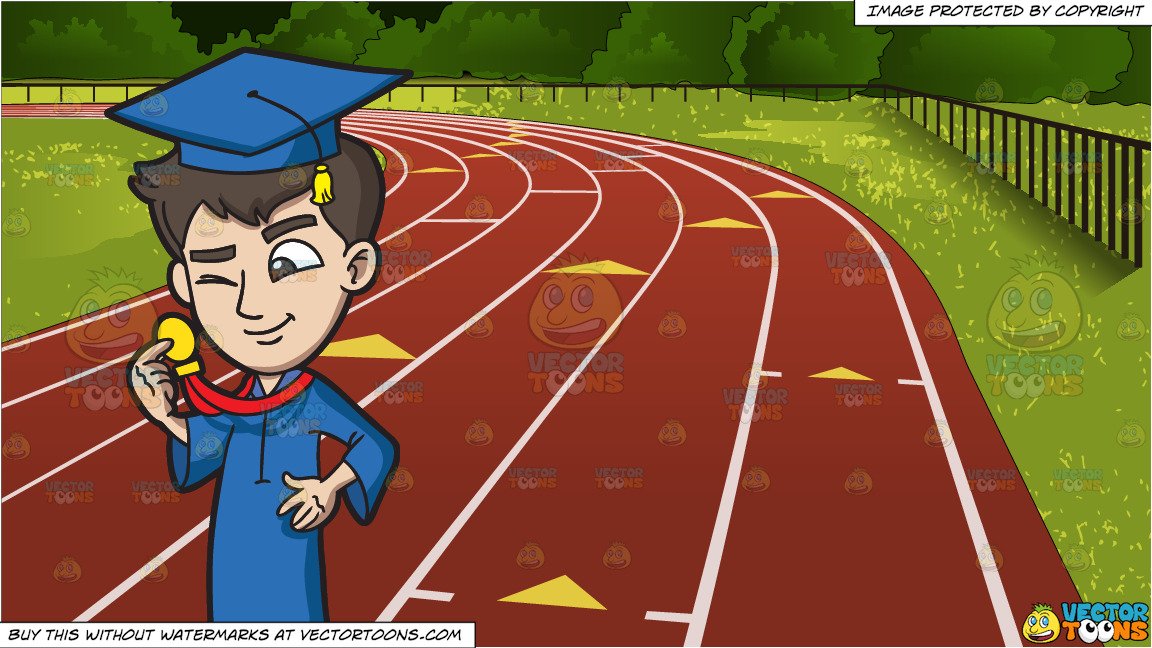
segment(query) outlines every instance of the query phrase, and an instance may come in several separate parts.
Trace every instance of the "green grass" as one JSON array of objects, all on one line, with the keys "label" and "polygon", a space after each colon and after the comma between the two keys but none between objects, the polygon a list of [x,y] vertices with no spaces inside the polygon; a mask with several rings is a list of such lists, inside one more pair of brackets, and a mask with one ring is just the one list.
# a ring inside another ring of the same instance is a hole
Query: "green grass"
[{"label": "green grass", "polygon": [[[522,104],[514,90],[494,90],[489,103],[482,88],[461,89],[459,103],[452,103],[452,89],[426,89],[423,103],[416,88],[407,88],[376,106],[531,119],[652,135],[735,153],[801,175],[840,195],[886,229],[923,269],[945,306],[970,367],[1077,586],[1086,600],[1149,601],[1150,465],[1147,443],[1132,449],[1117,442],[1122,428],[1133,421],[1143,440],[1149,427],[1149,337],[1131,341],[1119,336],[1120,327],[1139,319],[1145,331],[1150,320],[1149,273],[1118,257],[997,176],[977,170],[964,155],[890,107],[872,99],[826,102],[758,97],[732,92],[690,92],[687,104],[678,90],[657,90],[654,104],[646,90],[627,92],[622,104],[603,91],[561,90],[553,104],[549,88],[529,93]],[[128,161],[156,156],[164,144],[103,121],[4,120],[4,200],[6,213],[24,209],[32,226],[27,236],[4,238],[4,328],[34,330],[69,317],[90,284],[86,277],[106,267],[138,274],[141,290],[162,284],[166,259],[151,231],[146,213],[123,187]],[[1082,357],[1081,394],[1015,398],[995,390],[988,369],[989,358],[1019,355],[993,340],[986,321],[1003,285],[1015,276],[1014,261],[1031,256],[1055,261],[1076,295],[1071,308],[1081,325],[1075,341],[1045,355]],[[1008,105],[1007,109],[1144,138],[1149,137],[1149,107],[1071,105],[1050,101],[1030,106]],[[92,164],[96,181],[85,187],[53,187],[36,174],[52,164]],[[1100,469],[1100,491],[1066,492],[1053,486],[1054,470]],[[1026,570],[1027,556],[1005,557]]]},{"label": "green grass", "polygon": [[154,158],[168,150],[168,144],[103,120],[2,119],[3,165],[0,175],[4,207],[2,271],[3,323],[5,340],[79,316],[99,274],[123,275],[124,293],[142,292],[163,284],[168,258],[152,231],[146,208],[126,189],[133,161]]}]

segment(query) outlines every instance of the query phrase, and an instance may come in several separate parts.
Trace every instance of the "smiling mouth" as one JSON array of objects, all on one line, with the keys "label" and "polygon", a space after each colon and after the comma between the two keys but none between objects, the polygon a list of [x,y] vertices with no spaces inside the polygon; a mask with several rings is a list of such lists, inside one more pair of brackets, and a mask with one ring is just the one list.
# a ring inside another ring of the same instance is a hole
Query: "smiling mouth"
[{"label": "smiling mouth", "polygon": [[138,347],[142,342],[142,335],[135,333],[131,333],[119,337],[111,341],[95,343],[80,342],[81,349],[88,355],[95,358],[110,358],[117,357],[123,354],[123,350]]},{"label": "smiling mouth", "polygon": [[1062,337],[1066,328],[1065,322],[1053,321],[1046,324],[1025,330],[1015,331],[1008,330],[1001,327],[1001,331],[1005,340],[1015,346],[1030,348],[1045,346],[1054,343]]},{"label": "smiling mouth", "polygon": [[550,328],[541,326],[541,330],[549,340],[555,343],[565,345],[580,345],[596,339],[607,329],[605,320],[601,318],[595,318],[579,324],[561,328]]},{"label": "smiling mouth", "polygon": [[[271,334],[281,329],[289,323],[296,319],[290,312],[284,321],[273,327],[268,329],[255,331],[244,329],[244,333],[251,336],[262,336]],[[283,339],[282,335],[271,340],[263,341],[257,339],[257,344],[266,345],[274,345]]]},{"label": "smiling mouth", "polygon": [[1028,636],[1029,639],[1035,641],[1041,641],[1046,640],[1052,637],[1054,631],[1050,629],[1040,633],[1029,633]]}]

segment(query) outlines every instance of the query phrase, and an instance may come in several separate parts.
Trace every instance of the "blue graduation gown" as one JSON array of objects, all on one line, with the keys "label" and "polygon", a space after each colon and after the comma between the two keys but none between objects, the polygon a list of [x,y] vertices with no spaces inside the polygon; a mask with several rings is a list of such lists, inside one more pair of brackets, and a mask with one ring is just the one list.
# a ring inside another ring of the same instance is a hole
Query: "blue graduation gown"
[{"label": "blue graduation gown", "polygon": [[[333,436],[348,446],[343,460],[357,476],[340,495],[360,525],[371,522],[397,460],[397,443],[340,391],[316,374],[305,390],[282,405],[254,415],[195,415],[188,417],[188,445],[169,437],[167,462],[175,489],[190,491],[215,478],[217,482],[210,529],[209,568],[209,619],[216,621],[323,621],[328,619],[322,553],[322,528],[300,533],[290,526],[297,508],[282,516],[275,514],[284,500],[295,492],[282,482],[285,471],[296,477],[319,477],[319,442],[322,434]],[[298,371],[283,376],[278,389],[292,382]],[[264,395],[257,379],[251,397]]]}]

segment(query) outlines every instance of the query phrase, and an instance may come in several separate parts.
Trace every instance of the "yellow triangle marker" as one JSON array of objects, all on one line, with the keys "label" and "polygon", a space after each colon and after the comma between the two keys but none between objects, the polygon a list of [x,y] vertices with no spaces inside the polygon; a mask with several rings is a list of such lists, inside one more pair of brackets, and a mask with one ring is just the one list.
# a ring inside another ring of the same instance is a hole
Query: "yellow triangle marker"
[{"label": "yellow triangle marker", "polygon": [[435,167],[431,167],[429,168],[419,169],[410,171],[411,174],[430,173],[450,173],[463,172],[462,169]]},{"label": "yellow triangle marker", "polygon": [[752,196],[752,198],[812,198],[808,195],[779,190],[769,192]]},{"label": "yellow triangle marker", "polygon": [[495,147],[512,146],[522,145],[522,142],[514,141],[503,141],[499,142],[496,142],[490,145]]},{"label": "yellow triangle marker", "polygon": [[533,135],[529,132],[524,132],[514,131],[508,136],[511,138],[516,138]]},{"label": "yellow triangle marker", "polygon": [[605,610],[607,609],[565,574],[559,577],[499,599],[499,602],[506,602],[539,605],[545,605],[589,609]]},{"label": "yellow triangle marker", "polygon": [[331,342],[320,355],[326,357],[388,359],[413,359],[413,356],[380,334],[375,334],[366,336]]},{"label": "yellow triangle marker", "polygon": [[464,156],[463,155],[463,159],[475,159],[479,158],[502,157],[498,154],[494,153],[478,153]]},{"label": "yellow triangle marker", "polygon": [[809,376],[812,378],[849,380],[873,381],[873,379],[843,367],[838,367]]},{"label": "yellow triangle marker", "polygon": [[725,217],[687,225],[684,227],[705,228],[743,228],[760,229],[758,226]]},{"label": "yellow triangle marker", "polygon": [[627,275],[634,275],[645,276],[649,273],[609,260],[594,261],[543,271],[549,273],[582,274]]}]

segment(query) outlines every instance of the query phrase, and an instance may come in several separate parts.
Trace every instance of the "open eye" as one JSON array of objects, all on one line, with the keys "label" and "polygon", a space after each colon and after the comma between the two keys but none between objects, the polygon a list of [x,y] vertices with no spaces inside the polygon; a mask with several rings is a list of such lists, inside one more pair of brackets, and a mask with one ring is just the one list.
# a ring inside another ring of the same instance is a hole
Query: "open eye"
[{"label": "open eye", "polygon": [[1013,286],[1005,292],[1002,298],[1002,302],[1005,310],[1012,311],[1019,307],[1023,299],[1021,291]]},{"label": "open eye", "polygon": [[544,292],[542,297],[545,305],[549,310],[556,308],[563,300],[564,294],[563,290],[558,285],[550,285]]},{"label": "open eye", "polygon": [[294,240],[289,240],[281,243],[275,247],[270,255],[268,267],[271,280],[276,282],[283,278],[307,269],[322,267],[323,263],[318,253],[310,246],[302,241]]},{"label": "open eye", "polygon": [[1080,625],[1077,632],[1081,640],[1085,643],[1093,643],[1097,640],[1098,630],[1096,625],[1090,620],[1084,620]]},{"label": "open eye", "polygon": [[1107,620],[1102,620],[1098,626],[1098,641],[1105,643],[1110,642],[1114,637],[1114,627],[1111,621]]},{"label": "open eye", "polygon": [[1040,288],[1032,293],[1030,301],[1031,310],[1038,315],[1043,315],[1047,313],[1051,310],[1053,303],[1053,297],[1050,291],[1045,288]]},{"label": "open eye", "polygon": [[572,304],[576,311],[583,313],[588,311],[592,306],[594,299],[594,295],[593,291],[589,286],[581,285],[576,288],[573,292],[572,299]]}]

